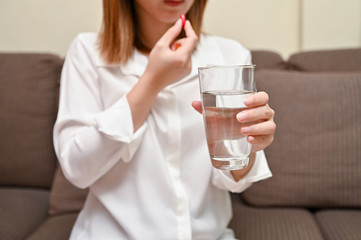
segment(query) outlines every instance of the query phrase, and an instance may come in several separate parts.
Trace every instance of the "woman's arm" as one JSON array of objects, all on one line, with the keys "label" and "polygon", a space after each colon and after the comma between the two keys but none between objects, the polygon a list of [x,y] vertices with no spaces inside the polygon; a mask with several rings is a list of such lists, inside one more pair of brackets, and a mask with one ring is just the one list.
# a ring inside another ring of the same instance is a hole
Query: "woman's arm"
[{"label": "woman's arm", "polygon": [[61,166],[66,177],[75,185],[81,188],[88,187],[107,172],[121,159],[125,162],[129,161],[140,143],[144,130],[140,129],[134,134],[130,108],[124,93],[111,107],[104,108],[100,89],[99,76],[94,59],[93,46],[90,36],[79,35],[73,42],[70,47],[62,71],[59,108],[57,120],[55,124],[53,137],[55,150]]}]

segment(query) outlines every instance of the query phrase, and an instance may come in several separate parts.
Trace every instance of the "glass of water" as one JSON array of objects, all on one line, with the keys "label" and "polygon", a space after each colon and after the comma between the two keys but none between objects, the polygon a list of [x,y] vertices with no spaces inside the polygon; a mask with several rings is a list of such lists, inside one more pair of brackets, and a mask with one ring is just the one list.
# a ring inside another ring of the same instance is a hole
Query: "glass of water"
[{"label": "glass of water", "polygon": [[244,101],[248,96],[256,92],[254,76],[255,65],[238,65],[236,66],[219,66],[201,67],[198,69],[204,122],[207,140],[208,148],[213,167],[225,170],[233,170],[245,168],[248,164],[252,146],[247,140],[247,136],[241,133],[242,124],[237,121],[236,115],[247,108]]}]

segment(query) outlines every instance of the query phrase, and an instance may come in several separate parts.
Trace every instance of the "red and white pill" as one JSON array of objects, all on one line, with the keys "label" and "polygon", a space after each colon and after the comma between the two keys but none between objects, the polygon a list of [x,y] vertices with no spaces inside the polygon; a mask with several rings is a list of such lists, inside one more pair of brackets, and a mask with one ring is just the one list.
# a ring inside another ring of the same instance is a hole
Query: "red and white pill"
[{"label": "red and white pill", "polygon": [[180,17],[182,21],[182,27],[184,28],[186,22],[186,18],[185,14],[181,14]]}]

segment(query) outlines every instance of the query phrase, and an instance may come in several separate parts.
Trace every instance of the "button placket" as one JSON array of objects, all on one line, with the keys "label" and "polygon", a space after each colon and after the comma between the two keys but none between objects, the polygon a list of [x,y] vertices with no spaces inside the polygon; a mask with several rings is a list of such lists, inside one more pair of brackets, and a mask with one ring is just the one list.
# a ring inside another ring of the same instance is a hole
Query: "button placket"
[{"label": "button placket", "polygon": [[172,90],[168,89],[165,92],[167,96],[167,107],[168,117],[167,121],[168,125],[168,149],[166,157],[166,161],[172,183],[176,197],[176,204],[175,208],[177,216],[178,232],[178,239],[191,239],[191,228],[189,208],[188,197],[183,184],[181,180],[180,168],[181,144],[181,118],[175,94]]}]

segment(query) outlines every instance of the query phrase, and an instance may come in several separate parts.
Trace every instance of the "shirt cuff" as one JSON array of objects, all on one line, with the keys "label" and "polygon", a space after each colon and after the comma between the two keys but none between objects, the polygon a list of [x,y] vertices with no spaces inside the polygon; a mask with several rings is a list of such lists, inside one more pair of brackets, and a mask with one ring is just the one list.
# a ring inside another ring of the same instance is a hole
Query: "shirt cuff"
[{"label": "shirt cuff", "polygon": [[129,162],[138,148],[142,140],[147,127],[146,121],[135,133],[134,130],[132,115],[131,110],[128,102],[126,96],[125,96],[120,99],[108,109],[97,116],[95,120],[98,131],[102,133],[109,138],[115,141],[122,142],[128,144],[124,149],[122,158],[124,162]]},{"label": "shirt cuff", "polygon": [[227,189],[232,192],[242,192],[252,185],[253,182],[255,182],[269,178],[273,175],[272,174],[270,170],[265,156],[264,151],[257,151],[256,156],[255,162],[254,164],[248,173],[241,179],[237,182],[234,179],[230,171],[228,170],[220,170],[216,169],[217,172],[219,177],[226,189]]}]

